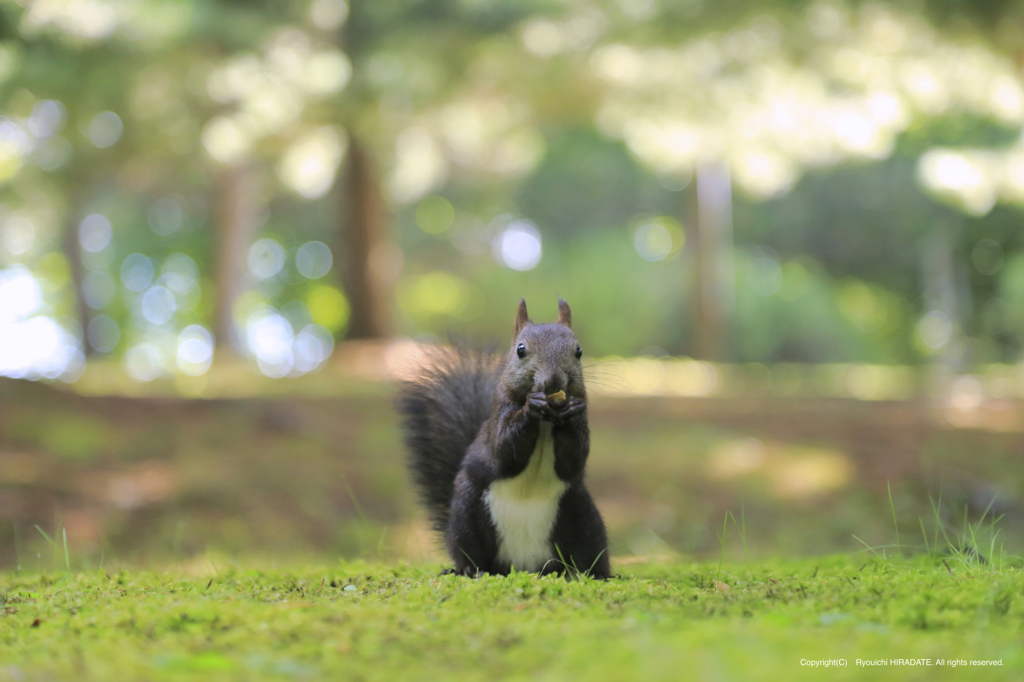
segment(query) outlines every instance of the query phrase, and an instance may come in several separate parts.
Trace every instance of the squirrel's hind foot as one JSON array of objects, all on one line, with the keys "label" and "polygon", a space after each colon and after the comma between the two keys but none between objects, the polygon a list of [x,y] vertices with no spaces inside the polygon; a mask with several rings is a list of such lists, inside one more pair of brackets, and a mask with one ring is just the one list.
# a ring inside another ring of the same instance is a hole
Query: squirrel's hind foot
[{"label": "squirrel's hind foot", "polygon": [[467,567],[463,569],[459,569],[452,567],[443,570],[438,576],[454,575],[476,579],[482,577],[490,574],[473,567]]}]

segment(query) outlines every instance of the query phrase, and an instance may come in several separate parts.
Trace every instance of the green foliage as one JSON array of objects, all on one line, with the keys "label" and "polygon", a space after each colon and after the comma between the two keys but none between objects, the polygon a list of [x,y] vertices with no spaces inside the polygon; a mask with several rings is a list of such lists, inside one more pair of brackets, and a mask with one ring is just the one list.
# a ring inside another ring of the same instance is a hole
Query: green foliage
[{"label": "green foliage", "polygon": [[794,254],[805,254],[816,261],[833,277],[856,277],[877,283],[907,298],[917,296],[921,286],[921,244],[928,234],[938,226],[960,223],[961,217],[953,209],[936,204],[923,193],[916,182],[916,160],[908,158],[896,158],[877,164],[850,164],[806,174],[790,194],[759,204],[738,197],[734,220],[738,243],[769,247],[784,257]]},{"label": "green foliage", "polygon": [[999,122],[980,118],[963,112],[958,112],[922,121],[907,131],[899,140],[895,152],[896,156],[916,157],[935,146],[992,148],[997,149],[1012,145],[1020,135],[1020,130]]},{"label": "green foliage", "polygon": [[679,214],[682,206],[679,196],[660,187],[654,177],[631,156],[623,144],[609,140],[588,128],[551,132],[548,136],[547,152],[540,164],[517,188],[517,205],[528,216],[547,229],[547,233],[567,243],[572,236],[579,240],[596,231],[628,225],[638,213]]},{"label": "green foliage", "polygon": [[651,346],[678,349],[685,331],[684,312],[687,273],[678,256],[655,263],[646,262],[635,253],[630,232],[623,228],[591,229],[586,238],[566,245],[545,242],[544,258],[538,268],[525,272],[491,266],[489,253],[476,258],[465,272],[458,275],[432,272],[409,276],[399,286],[399,302],[413,329],[423,329],[442,336],[448,331],[472,329],[479,337],[504,341],[510,332],[518,298],[525,297],[533,320],[540,322],[555,320],[557,298],[565,298],[573,308],[574,331],[585,343],[588,356],[637,353]]},{"label": "green foliage", "polygon": [[[1002,664],[986,671],[986,680],[1019,678],[1024,662],[1018,642],[1024,621],[1024,575],[1018,567],[976,573],[951,572],[936,560],[894,561],[828,556],[813,561],[726,565],[721,573],[708,565],[655,564],[614,566],[624,577],[602,582],[520,574],[476,579],[436,575],[438,568],[344,563],[332,568],[252,570],[205,563],[206,575],[121,571],[77,573],[66,579],[47,574],[0,576],[0,636],[7,673],[75,679],[174,680],[293,677],[382,679],[541,679],[678,680],[685,670],[703,679],[820,679],[823,671],[800,665],[802,659],[848,658],[848,668],[829,672],[843,679],[905,679],[907,667],[857,668],[855,659],[899,658],[994,659]],[[936,665],[925,670],[929,679],[962,679],[966,671]]]},{"label": "green foliage", "polygon": [[737,253],[735,353],[740,361],[845,362],[851,361],[885,363],[897,360],[913,362],[917,355],[910,346],[913,328],[904,300],[883,288],[852,279],[837,282],[810,259],[793,259],[778,266],[769,258],[767,266],[758,266],[758,260],[765,258],[761,250]]},{"label": "green foliage", "polygon": [[[590,229],[585,239],[545,243],[544,257],[538,268],[525,272],[488,266],[489,254],[479,257],[472,268],[455,273],[436,270],[407,276],[399,283],[398,300],[411,329],[425,330],[443,338],[449,332],[471,330],[482,338],[502,340],[506,337],[517,298],[525,296],[535,321],[553,319],[554,300],[564,296],[574,308],[574,328],[587,347],[588,355],[635,354],[651,349],[686,355],[693,334],[690,291],[694,266],[688,254],[676,252],[658,263],[642,259],[633,245],[634,230],[618,226],[605,229]],[[837,281],[811,258],[794,258],[778,263],[779,254],[757,247],[735,251],[735,299],[732,358],[745,362],[915,362],[919,356],[912,346],[914,320],[905,301],[891,290],[853,278]]]},{"label": "green foliage", "polygon": [[[53,169],[26,156],[0,193],[7,210],[30,215],[36,230],[30,252],[3,255],[3,266],[22,262],[60,293],[46,292],[55,316],[84,328],[95,315],[109,315],[121,328],[115,356],[157,334],[139,318],[137,294],[122,289],[96,312],[73,304],[73,284],[90,270],[118,279],[118,266],[128,254],[143,253],[159,264],[173,253],[186,253],[199,267],[202,284],[162,332],[172,356],[172,336],[187,324],[211,325],[222,263],[214,254],[224,226],[224,168],[203,149],[214,116],[236,116],[247,126],[280,104],[299,108],[252,138],[246,161],[259,166],[263,184],[251,209],[261,227],[244,238],[275,237],[285,249],[289,265],[256,287],[261,305],[298,306],[339,283],[344,208],[333,194],[311,200],[290,194],[274,172],[292,142],[325,125],[365,147],[392,204],[404,257],[397,294],[403,333],[442,335],[453,329],[503,339],[508,327],[503,302],[525,295],[542,301],[563,295],[580,307],[592,352],[630,354],[649,349],[693,353],[692,253],[648,265],[629,243],[644,216],[666,216],[692,230],[687,194],[678,192],[689,170],[659,179],[639,149],[636,134],[613,140],[615,111],[628,110],[635,123],[684,121],[735,88],[748,60],[781,78],[788,68],[856,96],[857,82],[836,82],[816,60],[808,27],[830,12],[806,0],[718,3],[597,2],[586,7],[547,0],[394,0],[347,3],[333,23],[316,22],[313,3],[193,1],[118,5],[116,27],[93,36],[51,17],[34,30],[25,9],[8,3],[1,9],[7,72],[0,74],[0,103],[11,122],[23,127],[38,102],[57,99],[64,115],[54,136],[72,152]],[[953,241],[960,314],[954,323],[984,361],[1016,361],[1021,348],[1012,277],[968,267],[977,242],[991,238],[1009,263],[1020,250],[1019,209],[996,209],[982,219],[967,218],[923,193],[915,173],[919,156],[937,146],[1000,148],[1018,136],[1011,117],[999,122],[991,111],[957,105],[926,111],[914,105],[889,159],[815,170],[812,162],[791,194],[765,201],[736,196],[734,221],[738,273],[731,359],[746,361],[824,361],[919,362],[927,358],[913,343],[916,319],[932,305],[922,263],[936,233]],[[1000,50],[1014,50],[1020,9],[1001,2],[980,9],[958,0],[930,0],[913,7],[891,2],[897,15],[916,12],[936,22],[930,42],[955,47],[965,35],[1001,69]],[[622,77],[616,87],[598,77],[598,63],[614,54],[653,57],[691,48],[701,39],[724,56],[697,89],[655,88],[648,100],[616,97],[642,79]],[[488,256],[490,232],[470,251],[453,246],[468,224],[482,226],[504,213],[534,221],[544,240],[545,260],[528,274],[504,270]],[[352,71],[344,86],[321,97],[268,88],[302,52],[329,52]],[[799,301],[748,292],[744,277],[759,248],[781,265],[800,262],[814,290]],[[114,244],[101,256],[76,263],[75,226],[90,212],[103,212],[114,226]],[[305,282],[292,268],[296,247],[315,238],[335,250],[335,271],[323,281]],[[124,136],[111,147],[96,147],[86,134],[95,114],[106,109],[119,114]],[[444,167],[424,183],[426,193],[397,198],[389,188],[400,168]],[[154,204],[172,197],[180,203],[184,223],[172,236],[147,229]],[[882,10],[846,1],[843,15],[860,31]],[[346,301],[335,295],[325,326],[340,339],[346,331]],[[217,79],[263,93],[267,101],[214,93]],[[494,163],[522,147],[536,151],[540,163]],[[70,276],[54,278],[43,261],[61,250]],[[762,62],[740,48],[762,43],[775,45]],[[784,157],[801,144],[796,135],[775,150]],[[912,20],[901,30],[908,45],[918,40]],[[911,99],[894,80],[894,97],[907,104]],[[244,261],[247,243],[231,256]]]},{"label": "green foliage", "polygon": [[1000,293],[998,313],[996,319],[991,320],[997,325],[997,329],[1016,338],[1024,337],[1024,254],[1016,254],[1003,267],[1003,271],[999,277]]}]

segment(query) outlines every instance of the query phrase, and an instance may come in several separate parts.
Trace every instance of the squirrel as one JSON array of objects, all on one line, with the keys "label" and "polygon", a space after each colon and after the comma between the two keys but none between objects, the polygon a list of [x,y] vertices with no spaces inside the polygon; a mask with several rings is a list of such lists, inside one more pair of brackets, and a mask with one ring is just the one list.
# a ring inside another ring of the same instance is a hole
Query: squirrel
[{"label": "squirrel", "polygon": [[456,574],[471,576],[485,573],[507,575],[511,570],[561,574],[571,572],[601,579],[610,578],[606,528],[600,514],[584,484],[584,471],[589,452],[587,400],[581,363],[582,350],[571,328],[571,311],[566,301],[560,299],[557,323],[535,324],[529,319],[525,300],[520,301],[515,319],[513,341],[507,357],[461,348],[435,348],[430,352],[434,361],[401,387],[398,400],[412,476],[436,530],[442,533]]}]

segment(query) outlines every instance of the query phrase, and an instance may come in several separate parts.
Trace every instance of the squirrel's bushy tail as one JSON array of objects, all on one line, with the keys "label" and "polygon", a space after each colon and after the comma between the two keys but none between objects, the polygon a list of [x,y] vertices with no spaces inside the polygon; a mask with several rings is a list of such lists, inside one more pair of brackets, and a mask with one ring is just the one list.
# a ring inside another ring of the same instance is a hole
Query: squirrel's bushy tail
[{"label": "squirrel's bushy tail", "polygon": [[494,394],[500,374],[499,359],[492,353],[459,347],[434,347],[426,349],[427,361],[414,379],[404,382],[399,394],[398,411],[403,417],[404,438],[409,454],[409,467],[421,497],[436,528],[442,532],[446,529],[455,480],[466,452],[490,414]]}]

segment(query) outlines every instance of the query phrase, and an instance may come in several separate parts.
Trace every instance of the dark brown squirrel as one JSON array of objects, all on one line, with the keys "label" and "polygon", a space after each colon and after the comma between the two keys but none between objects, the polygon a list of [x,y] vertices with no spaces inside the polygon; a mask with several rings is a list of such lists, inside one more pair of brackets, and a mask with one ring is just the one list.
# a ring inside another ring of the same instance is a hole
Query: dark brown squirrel
[{"label": "dark brown squirrel", "polygon": [[587,400],[581,363],[582,351],[572,330],[569,304],[560,299],[558,322],[534,325],[528,316],[525,300],[521,300],[516,314],[512,346],[506,358],[462,348],[435,348],[431,353],[433,362],[401,388],[398,404],[402,417],[411,473],[436,529],[443,533],[456,573],[467,576],[487,573],[507,575],[511,571],[576,573],[606,580],[610,574],[606,531],[602,518],[584,484],[584,471],[589,452]]}]

